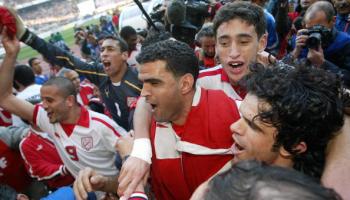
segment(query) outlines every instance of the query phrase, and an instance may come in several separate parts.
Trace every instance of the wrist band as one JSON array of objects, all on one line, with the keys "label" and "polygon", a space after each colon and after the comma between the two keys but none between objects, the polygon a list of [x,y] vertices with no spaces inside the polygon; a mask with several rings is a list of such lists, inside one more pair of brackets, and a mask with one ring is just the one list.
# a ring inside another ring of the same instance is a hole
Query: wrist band
[{"label": "wrist band", "polygon": [[270,53],[269,52],[268,59],[269,64],[273,64],[273,61],[272,63],[271,58],[272,54]]},{"label": "wrist band", "polygon": [[145,161],[150,164],[151,164],[152,151],[150,139],[146,138],[140,138],[134,140],[133,148],[131,153],[130,156],[138,158]]}]

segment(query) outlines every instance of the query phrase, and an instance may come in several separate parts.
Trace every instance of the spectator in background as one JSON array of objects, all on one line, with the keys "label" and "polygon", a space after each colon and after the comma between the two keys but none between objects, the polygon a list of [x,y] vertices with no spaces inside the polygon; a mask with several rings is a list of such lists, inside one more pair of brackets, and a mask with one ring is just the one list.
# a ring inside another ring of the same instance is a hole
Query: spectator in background
[{"label": "spectator in background", "polygon": [[126,42],[128,46],[128,58],[127,62],[131,68],[132,67],[135,68],[137,64],[136,57],[140,52],[140,47],[138,39],[138,36],[136,31],[133,27],[129,26],[124,26],[120,31],[120,35]]},{"label": "spectator in background", "polygon": [[[264,13],[266,20],[266,30],[268,34],[267,36],[267,40],[266,51],[275,54],[277,54],[279,42],[279,39],[276,30],[275,19],[271,13],[270,13],[265,9],[264,9]],[[251,0],[252,3],[255,3],[263,8],[264,8],[265,5],[267,1],[268,0]]]},{"label": "spectator in background", "polygon": [[199,64],[200,68],[210,68],[216,66],[215,55],[215,37],[212,24],[205,24],[197,34],[196,37],[196,41],[198,44],[199,49],[196,50],[195,53],[199,61]]},{"label": "spectator in background", "polygon": [[[350,87],[350,36],[346,33],[338,31],[334,26],[335,21],[334,16],[335,13],[332,4],[326,1],[318,1],[311,5],[306,11],[304,18],[305,28],[298,31],[295,41],[295,48],[291,54],[286,57],[286,62],[294,61],[299,62],[306,60],[316,67],[320,67],[326,70],[328,70],[336,74],[341,74],[346,87]],[[311,43],[309,39],[311,35],[306,33],[312,29],[316,29],[322,32],[320,41],[316,43]]]},{"label": "spectator in background", "polygon": [[62,49],[66,51],[70,51],[70,49],[66,44],[61,34],[57,32],[58,33],[52,33],[50,37],[49,42]]},{"label": "spectator in background", "polygon": [[45,83],[48,79],[48,76],[42,74],[42,71],[43,69],[41,65],[41,60],[35,57],[33,57],[28,60],[29,67],[30,66],[32,68],[35,75],[35,83],[41,85]]},{"label": "spectator in background", "polygon": [[118,35],[112,22],[108,20],[107,16],[101,16],[100,18],[100,22],[101,32],[102,32],[109,35],[113,35],[117,36]]},{"label": "spectator in background", "polygon": [[65,77],[72,81],[76,89],[77,93],[77,102],[81,105],[87,106],[92,98],[94,97],[94,90],[92,85],[86,84],[81,84],[80,80],[79,75],[76,71],[69,69],[65,68],[63,72],[63,77]]},{"label": "spectator in background", "polygon": [[98,43],[98,41],[96,37],[93,32],[89,31],[88,30],[86,37],[87,44],[86,44],[87,46],[90,50],[90,54],[93,60],[98,60],[100,56],[100,47]]},{"label": "spectator in background", "polygon": [[335,24],[336,29],[339,31],[345,32],[348,34],[350,34],[350,1],[348,0],[332,0],[333,3],[336,9],[337,13]]},{"label": "spectator in background", "polygon": [[[35,84],[35,79],[34,74],[32,69],[26,65],[17,65],[15,68],[14,76],[13,81],[14,88],[18,91],[17,96],[17,98],[30,102],[34,104],[39,103],[41,100],[40,93],[41,85]],[[29,125],[28,124],[24,122],[21,118],[13,114],[12,117],[14,127],[15,126],[23,126],[27,127]]]},{"label": "spectator in background", "polygon": [[116,8],[113,12],[112,20],[114,27],[116,27],[117,30],[119,26],[119,20],[120,12],[118,8]]}]

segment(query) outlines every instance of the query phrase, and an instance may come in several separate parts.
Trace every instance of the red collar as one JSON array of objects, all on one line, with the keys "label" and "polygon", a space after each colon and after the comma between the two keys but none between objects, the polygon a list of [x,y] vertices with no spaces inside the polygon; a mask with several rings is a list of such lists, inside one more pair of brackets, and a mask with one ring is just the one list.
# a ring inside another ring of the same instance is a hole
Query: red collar
[{"label": "red collar", "polygon": [[246,93],[246,89],[241,87],[242,86],[236,85],[232,85],[229,80],[229,78],[227,74],[223,68],[222,67],[221,76],[221,80],[222,82],[226,82],[230,84],[236,93],[243,99],[244,99],[244,96],[245,98],[247,91]]},{"label": "red collar", "polygon": [[61,123],[62,126],[71,125],[75,125],[82,126],[88,128],[89,126],[89,113],[87,109],[83,106],[80,106],[81,110],[80,116],[76,124],[67,124]]},{"label": "red collar", "polygon": [[81,113],[77,123],[75,124],[65,124],[61,123],[61,125],[64,131],[69,138],[73,132],[74,129],[76,125],[81,126],[88,128],[89,126],[89,113],[86,108],[83,107],[85,106],[80,106],[81,108]]},{"label": "red collar", "polygon": [[89,126],[89,113],[87,109],[83,106],[81,106],[81,112],[80,117],[77,123],[77,125],[82,126],[88,128]]}]

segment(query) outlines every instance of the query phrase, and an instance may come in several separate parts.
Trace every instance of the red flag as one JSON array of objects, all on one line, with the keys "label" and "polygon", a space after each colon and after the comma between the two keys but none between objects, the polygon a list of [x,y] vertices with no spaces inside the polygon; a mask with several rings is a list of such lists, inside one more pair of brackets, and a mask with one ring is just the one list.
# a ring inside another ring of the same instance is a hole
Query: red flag
[{"label": "red flag", "polygon": [[0,31],[1,31],[3,26],[6,26],[7,28],[7,33],[9,36],[10,37],[14,37],[16,33],[16,20],[15,18],[6,7],[0,6]]}]

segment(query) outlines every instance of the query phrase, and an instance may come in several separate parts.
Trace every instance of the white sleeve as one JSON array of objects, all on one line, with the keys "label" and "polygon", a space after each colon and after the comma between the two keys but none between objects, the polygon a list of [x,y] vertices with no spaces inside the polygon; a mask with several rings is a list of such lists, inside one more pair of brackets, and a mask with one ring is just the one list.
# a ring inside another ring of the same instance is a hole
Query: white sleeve
[{"label": "white sleeve", "polygon": [[127,135],[127,132],[121,127],[111,119],[106,116],[105,116],[103,120],[107,123],[104,127],[103,131],[102,129],[101,132],[102,135],[101,135],[105,145],[109,150],[114,152],[116,151],[115,148],[116,141],[117,141],[119,137],[122,137]]},{"label": "white sleeve", "polygon": [[40,105],[36,105],[34,110],[33,117],[33,121],[35,125],[39,127],[42,131],[50,134],[54,134],[54,127],[52,123],[50,123],[48,116],[47,118],[47,113]]}]

